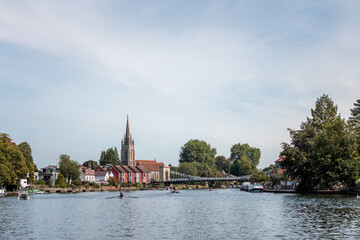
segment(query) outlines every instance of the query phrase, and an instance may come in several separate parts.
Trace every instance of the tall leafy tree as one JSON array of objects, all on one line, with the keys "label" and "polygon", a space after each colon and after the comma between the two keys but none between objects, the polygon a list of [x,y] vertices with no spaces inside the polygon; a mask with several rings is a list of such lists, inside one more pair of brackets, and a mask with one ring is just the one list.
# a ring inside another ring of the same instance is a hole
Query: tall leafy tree
[{"label": "tall leafy tree", "polygon": [[231,151],[230,159],[233,163],[243,158],[244,157],[251,161],[252,167],[255,171],[256,169],[256,168],[259,163],[260,157],[261,157],[261,153],[260,149],[253,147],[251,147],[247,144],[242,144],[238,143],[238,144],[233,145],[230,151]]},{"label": "tall leafy tree", "polygon": [[35,166],[32,155],[32,151],[30,146],[27,142],[23,142],[18,145],[19,150],[21,151],[26,160],[26,164],[29,170],[29,182],[32,183],[34,182],[34,176]]},{"label": "tall leafy tree", "polygon": [[90,165],[91,169],[95,169],[98,165],[98,163],[96,161],[92,160],[87,160],[89,161],[85,161],[82,165],[86,167],[89,167]]},{"label": "tall leafy tree", "polygon": [[255,173],[256,170],[254,168],[252,163],[248,157],[246,156],[244,156],[240,159],[236,159],[233,163],[230,170],[231,174],[238,176],[242,176],[249,175]]},{"label": "tall leafy tree", "polygon": [[198,167],[195,162],[191,163],[192,162],[183,162],[182,164],[181,162],[178,168],[178,171],[182,173],[190,175],[197,176],[199,175]]},{"label": "tall leafy tree", "polygon": [[210,168],[210,169],[214,167],[215,163],[216,149],[211,147],[211,145],[204,141],[199,140],[195,139],[196,140],[189,140],[181,149],[179,156],[179,162],[182,163],[187,162],[191,163],[192,162],[196,162],[200,164],[199,170],[201,171],[205,171]]},{"label": "tall leafy tree", "polygon": [[116,147],[114,148],[109,148],[108,150],[104,151],[101,152],[100,160],[99,161],[100,165],[112,164],[113,165],[121,165],[121,164],[118,151]]},{"label": "tall leafy tree", "polygon": [[360,152],[360,99],[358,99],[354,104],[354,108],[349,111],[351,111],[351,115],[349,118],[348,123],[351,129],[354,133],[356,136],[358,148],[358,152]]},{"label": "tall leafy tree", "polygon": [[18,147],[6,133],[1,133],[0,136],[0,186],[6,186],[7,188],[12,186],[16,186],[18,179],[22,178],[26,178],[27,174],[29,170],[26,164],[26,160],[24,156]]},{"label": "tall leafy tree", "polygon": [[307,121],[302,123],[299,130],[290,130],[291,144],[283,143],[283,152],[280,154],[286,156],[285,160],[281,163],[282,167],[286,169],[289,175],[300,180],[298,191],[306,192],[312,190],[315,185],[330,186],[339,182],[346,184],[351,188],[355,188],[355,181],[358,177],[359,165],[359,158],[356,149],[356,143],[354,134],[349,130],[344,121],[337,112],[337,107],[326,94],[316,100],[315,109],[311,110],[311,118],[307,118]]},{"label": "tall leafy tree", "polygon": [[217,156],[215,159],[215,164],[217,168],[219,171],[223,171],[227,173],[231,172],[230,171],[231,166],[232,164],[230,159],[228,159],[224,156]]},{"label": "tall leafy tree", "polygon": [[79,166],[77,162],[73,160],[71,160],[69,155],[62,154],[59,158],[60,172],[66,179],[68,184],[69,185],[71,181],[74,181],[80,178],[80,173]]}]

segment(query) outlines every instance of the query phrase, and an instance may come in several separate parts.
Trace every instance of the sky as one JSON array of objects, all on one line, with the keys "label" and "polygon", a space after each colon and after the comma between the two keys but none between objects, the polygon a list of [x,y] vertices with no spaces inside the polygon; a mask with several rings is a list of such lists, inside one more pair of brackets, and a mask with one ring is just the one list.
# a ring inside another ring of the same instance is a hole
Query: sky
[{"label": "sky", "polygon": [[355,101],[360,98],[360,1],[153,1],[123,1],[119,0],[95,1],[6,1],[0,1],[0,132],[7,133],[18,144],[25,141],[31,145],[34,160],[39,168],[58,163],[59,154],[66,154],[80,163],[90,160],[98,161],[102,150],[112,147],[121,148],[121,141],[125,133],[127,115],[129,116],[130,130],[135,141],[135,159],[155,160],[178,166],[179,154],[182,146],[191,139],[204,140],[217,150],[217,155],[230,156],[230,148],[237,143],[246,143],[261,150],[260,168],[266,167],[277,159],[281,151],[281,143],[290,141],[288,128],[299,129],[300,124],[309,116],[317,98],[326,93],[338,106],[340,115],[347,120]]}]

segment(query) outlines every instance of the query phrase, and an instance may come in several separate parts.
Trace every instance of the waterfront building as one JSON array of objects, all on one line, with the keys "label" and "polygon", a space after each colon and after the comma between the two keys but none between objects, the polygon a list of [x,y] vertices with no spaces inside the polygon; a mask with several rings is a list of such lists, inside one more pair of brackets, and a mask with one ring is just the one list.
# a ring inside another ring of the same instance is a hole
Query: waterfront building
[{"label": "waterfront building", "polygon": [[94,182],[96,181],[95,178],[95,171],[91,169],[91,167],[89,167],[89,168],[84,166],[80,164],[79,163],[80,179],[82,181]]},{"label": "waterfront building", "polygon": [[95,170],[95,175],[98,172],[106,172],[108,171],[112,172],[113,176],[118,180],[120,180],[121,172],[118,168],[111,164],[107,164],[105,165],[101,165],[97,166],[97,168]]},{"label": "waterfront building", "polygon": [[43,180],[48,184],[49,184],[51,180],[52,184],[55,184],[56,181],[58,176],[60,173],[60,168],[59,164],[57,165],[50,165],[43,168],[41,168],[41,172],[39,172],[38,177],[39,180]]},{"label": "waterfront building", "polygon": [[97,183],[101,183],[99,184],[107,182],[110,177],[114,177],[113,173],[110,171],[97,171],[99,172],[95,172],[95,182]]}]

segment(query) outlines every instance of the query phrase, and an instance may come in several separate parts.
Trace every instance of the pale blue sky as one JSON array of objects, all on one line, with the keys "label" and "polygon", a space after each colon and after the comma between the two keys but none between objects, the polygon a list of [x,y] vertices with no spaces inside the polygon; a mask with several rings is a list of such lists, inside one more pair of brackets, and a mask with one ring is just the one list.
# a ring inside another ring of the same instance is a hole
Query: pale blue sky
[{"label": "pale blue sky", "polygon": [[265,167],[276,160],[281,150],[280,142],[289,141],[288,127],[297,129],[310,113],[317,98],[324,93],[329,95],[339,107],[339,111],[346,119],[355,101],[360,98],[360,3],[355,1],[130,1],[0,1],[0,132],[6,132],[18,143],[26,140],[32,146],[35,162],[40,167],[57,162],[60,154],[67,154],[80,163],[90,159],[98,160],[102,150],[115,146],[119,148],[125,129],[126,117],[129,113],[131,131],[135,139],[136,159],[156,159],[167,164],[177,165],[180,148],[191,138],[205,140],[217,149],[218,155],[229,157],[231,145],[238,143],[247,143],[262,150],[260,167]]}]

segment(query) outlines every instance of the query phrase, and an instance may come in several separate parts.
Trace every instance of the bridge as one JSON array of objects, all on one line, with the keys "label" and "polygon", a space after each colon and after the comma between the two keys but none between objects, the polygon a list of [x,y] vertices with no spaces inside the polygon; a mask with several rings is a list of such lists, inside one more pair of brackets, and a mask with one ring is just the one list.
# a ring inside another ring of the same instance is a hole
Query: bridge
[{"label": "bridge", "polygon": [[159,182],[167,184],[174,183],[184,183],[201,182],[205,182],[224,181],[235,181],[242,182],[249,181],[250,179],[250,175],[246,176],[239,176],[241,177],[230,175],[226,177],[202,177],[189,175],[181,173],[174,171],[170,171],[170,178],[169,180],[161,181],[157,181]]}]

